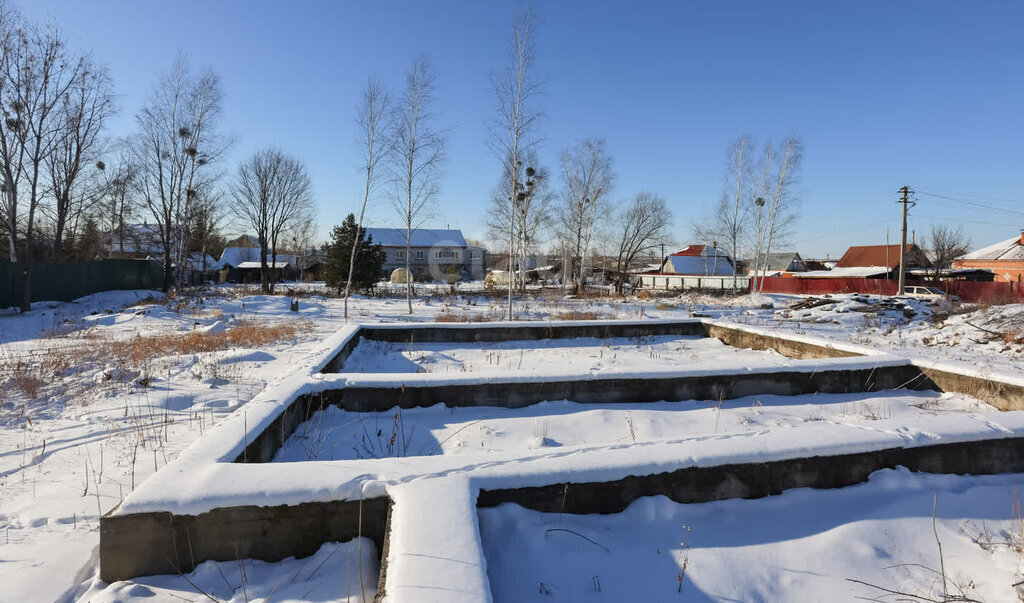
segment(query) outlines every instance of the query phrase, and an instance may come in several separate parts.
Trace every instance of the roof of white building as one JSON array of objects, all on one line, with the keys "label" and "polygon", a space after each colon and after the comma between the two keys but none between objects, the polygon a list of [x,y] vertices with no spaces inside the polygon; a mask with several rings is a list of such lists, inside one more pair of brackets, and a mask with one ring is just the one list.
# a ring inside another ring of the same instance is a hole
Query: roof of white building
[{"label": "roof of white building", "polygon": [[959,259],[972,260],[1002,260],[1017,261],[1024,260],[1024,245],[1021,244],[1021,235],[1013,238],[1003,241],[969,253]]},{"label": "roof of white building", "polygon": [[[467,244],[460,230],[436,229],[417,229],[412,231],[410,247],[467,247]],[[371,237],[374,244],[379,244],[385,247],[406,247],[407,231],[403,228],[365,228],[367,235]]]}]

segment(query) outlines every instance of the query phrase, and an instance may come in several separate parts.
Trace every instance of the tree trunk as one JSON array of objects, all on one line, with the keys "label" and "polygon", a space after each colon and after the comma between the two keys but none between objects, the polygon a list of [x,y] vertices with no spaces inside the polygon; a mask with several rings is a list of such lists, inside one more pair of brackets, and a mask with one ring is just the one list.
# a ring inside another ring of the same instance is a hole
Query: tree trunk
[{"label": "tree trunk", "polygon": [[260,271],[261,287],[261,291],[264,293],[270,293],[267,257],[267,252],[265,243],[261,241],[260,244],[260,255],[261,267]]},{"label": "tree trunk", "polygon": [[63,246],[64,232],[66,228],[67,208],[69,204],[69,200],[65,197],[62,199],[58,199],[57,203],[58,209],[56,218],[54,243],[53,250],[53,254],[54,260],[59,262],[63,260]]}]

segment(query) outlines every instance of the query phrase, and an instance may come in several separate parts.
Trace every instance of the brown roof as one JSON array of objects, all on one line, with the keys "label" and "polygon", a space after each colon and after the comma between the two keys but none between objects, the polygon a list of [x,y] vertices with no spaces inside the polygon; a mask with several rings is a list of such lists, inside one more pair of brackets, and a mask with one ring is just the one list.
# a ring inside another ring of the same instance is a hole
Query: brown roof
[{"label": "brown roof", "polygon": [[705,245],[699,244],[691,244],[685,248],[669,255],[673,256],[696,257],[701,257],[704,252]]},{"label": "brown roof", "polygon": [[[836,267],[886,267],[892,269],[898,267],[900,262],[900,245],[851,246],[836,264]],[[915,244],[908,244],[907,249],[907,267],[929,267],[931,263],[920,249]]]}]

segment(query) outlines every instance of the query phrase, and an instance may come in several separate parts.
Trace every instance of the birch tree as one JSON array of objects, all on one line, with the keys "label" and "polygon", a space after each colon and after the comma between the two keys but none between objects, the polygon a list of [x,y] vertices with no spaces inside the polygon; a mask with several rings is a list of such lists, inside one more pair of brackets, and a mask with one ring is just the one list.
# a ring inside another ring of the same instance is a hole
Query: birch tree
[{"label": "birch tree", "polygon": [[615,284],[616,292],[621,294],[627,273],[632,262],[642,254],[657,248],[669,239],[672,220],[672,214],[663,198],[650,192],[640,192],[631,203],[620,211],[616,224],[615,250],[616,254],[616,277]]},{"label": "birch tree", "polygon": [[[136,180],[140,196],[158,228],[164,266],[163,290],[168,291],[175,282],[174,266],[183,266],[187,253],[188,229],[197,208],[200,189],[211,187],[218,174],[211,168],[230,144],[219,135],[217,128],[221,112],[222,95],[218,75],[208,69],[195,78],[190,74],[186,59],[179,57],[168,72],[162,75],[147,102],[135,117],[139,131],[132,141],[132,161],[138,170]],[[181,270],[177,277],[180,283]]]},{"label": "birch tree", "polygon": [[393,112],[389,95],[379,80],[371,77],[367,82],[358,111],[356,121],[358,129],[358,144],[364,160],[361,170],[365,176],[364,193],[357,223],[357,233],[352,239],[352,246],[349,256],[348,275],[345,282],[344,301],[344,319],[348,319],[348,305],[352,281],[363,230],[363,223],[368,202],[377,193],[380,183],[383,163],[391,149],[393,132]]},{"label": "birch tree", "polygon": [[[726,192],[722,197],[713,219],[713,229],[717,240],[725,241],[729,247],[729,253],[735,263],[740,257],[740,247],[749,225],[750,210],[752,206],[750,195],[752,163],[752,142],[749,135],[743,135],[730,144],[728,154],[726,180]],[[733,294],[737,294],[738,282],[737,272],[734,265],[733,276]]]},{"label": "birch tree", "polygon": [[536,196],[528,189],[535,176],[525,172],[531,169],[536,173],[537,167],[523,162],[524,154],[537,144],[536,129],[542,113],[536,105],[536,98],[540,92],[540,83],[534,78],[533,67],[535,57],[533,40],[535,21],[532,6],[519,4],[514,18],[511,43],[508,49],[510,62],[504,71],[492,78],[497,104],[496,116],[490,126],[493,149],[503,164],[502,178],[498,188],[508,206],[508,211],[501,212],[506,218],[509,266],[508,319],[512,319],[515,282],[514,267],[518,242],[520,272],[524,267],[526,250],[522,242],[528,238],[527,233],[520,232],[517,237],[517,223],[523,225],[535,220],[531,214],[535,208],[531,202]]},{"label": "birch tree", "polygon": [[432,204],[440,189],[440,172],[445,156],[445,134],[434,126],[435,117],[432,111],[435,79],[432,63],[428,56],[422,55],[415,59],[406,77],[405,87],[395,109],[396,125],[392,166],[396,185],[392,198],[392,203],[406,231],[405,257],[407,278],[406,287],[408,313],[412,315],[412,277],[410,253],[413,232],[427,219]]},{"label": "birch tree", "polygon": [[763,292],[764,278],[756,276],[767,270],[768,257],[773,246],[786,236],[795,221],[800,200],[799,191],[795,190],[798,183],[803,151],[802,142],[797,138],[790,137],[783,140],[778,147],[770,140],[765,143],[755,186],[754,201],[758,217],[758,224],[755,235],[754,270],[758,293]]},{"label": "birch tree", "polygon": [[606,152],[604,139],[583,139],[573,148],[564,150],[561,155],[562,172],[564,184],[563,201],[558,213],[560,235],[572,266],[565,278],[571,278],[577,292],[582,292],[585,284],[584,273],[586,255],[596,228],[601,220],[607,215],[609,208],[607,198],[614,183],[611,158]]}]

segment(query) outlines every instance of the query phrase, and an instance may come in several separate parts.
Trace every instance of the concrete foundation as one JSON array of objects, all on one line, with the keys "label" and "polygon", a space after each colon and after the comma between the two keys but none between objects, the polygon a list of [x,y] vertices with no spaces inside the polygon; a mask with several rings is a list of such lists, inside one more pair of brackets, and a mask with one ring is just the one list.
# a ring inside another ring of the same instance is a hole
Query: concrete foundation
[{"label": "concrete foundation", "polygon": [[[400,374],[389,387],[341,387],[291,401],[264,431],[243,444],[236,462],[267,463],[299,424],[329,403],[354,411],[377,411],[435,405],[524,407],[541,401],[567,399],[581,403],[636,402],[697,399],[715,400],[762,394],[795,395],[817,392],[842,393],[904,388],[964,392],[1004,410],[1024,409],[1024,387],[891,361],[873,369],[792,370],[757,373],[743,372],[661,378],[618,378],[553,381],[401,386]],[[324,542],[349,540],[361,534],[372,539],[383,556],[378,598],[383,596],[390,525],[390,501],[386,497],[362,501],[362,526],[359,520],[359,501],[315,502],[289,506],[243,506],[217,509],[197,515],[177,515],[167,512],[115,515],[116,510],[101,518],[100,576],[106,583],[142,575],[187,572],[203,561],[254,558],[269,561],[312,555]],[[638,497],[663,494],[679,502],[700,502],[725,498],[769,496],[794,487],[835,488],[859,483],[875,470],[900,466],[936,473],[995,473],[1024,471],[1024,438],[1008,438],[766,462],[691,468],[600,483],[562,483],[536,487],[480,491],[478,506],[491,506],[510,501],[541,511],[581,513],[617,513]],[[396,342],[474,342],[586,337],[604,338],[664,335],[713,336],[732,346],[774,350],[794,358],[833,358],[858,355],[823,343],[810,343],[694,320],[690,321],[504,325],[500,326],[430,325],[362,327],[325,366],[324,373],[337,372],[361,339]]]},{"label": "concrete foundation", "polygon": [[[199,563],[209,560],[222,561],[251,558],[273,562],[290,556],[301,557],[312,555],[326,542],[348,541],[361,535],[372,539],[379,551],[384,551],[387,538],[390,500],[385,497],[358,501],[336,501],[272,507],[244,506],[217,509],[198,515],[174,515],[167,512],[104,516],[100,525],[101,580],[109,583],[142,575],[189,573]],[[362,508],[362,521],[360,526],[360,504]]]},{"label": "concrete foundation", "polygon": [[393,387],[352,387],[323,391],[313,402],[304,402],[304,406],[320,402],[334,404],[346,410],[363,412],[387,410],[396,406],[401,408],[428,407],[442,402],[450,406],[495,406],[507,408],[522,408],[542,401],[566,399],[579,403],[653,402],[663,400],[707,400],[730,399],[752,395],[797,395],[809,393],[844,393],[873,391],[903,387],[914,389],[935,389],[934,385],[913,365],[895,365],[869,369],[767,372],[761,373],[739,372],[726,374],[657,378],[604,378],[567,381],[515,382],[489,382],[470,385],[397,385]]},{"label": "concrete foundation", "polygon": [[779,494],[789,488],[839,488],[864,482],[873,471],[902,466],[914,471],[957,474],[992,474],[1024,471],[1024,438],[1005,438],[907,448],[897,448],[830,456],[817,456],[760,463],[736,464],[686,468],[671,472],[631,477],[609,482],[563,483],[537,487],[479,491],[478,507],[490,507],[509,502],[538,511],[583,514],[620,512],[639,497],[663,495],[679,503],[698,503],[731,498],[756,498]]}]

